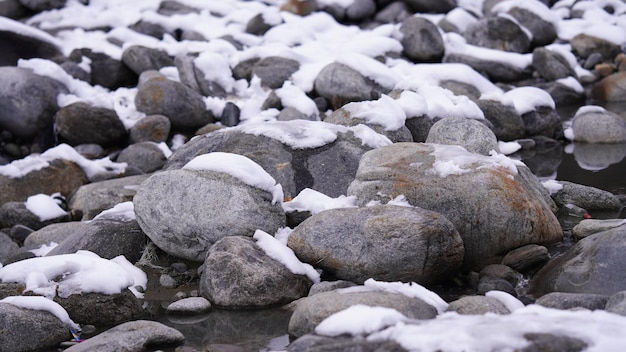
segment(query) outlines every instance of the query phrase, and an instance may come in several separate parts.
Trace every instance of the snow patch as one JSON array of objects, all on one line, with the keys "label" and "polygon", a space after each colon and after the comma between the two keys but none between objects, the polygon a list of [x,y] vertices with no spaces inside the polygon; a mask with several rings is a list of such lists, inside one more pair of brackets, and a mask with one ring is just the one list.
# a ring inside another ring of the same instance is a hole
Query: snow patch
[{"label": "snow patch", "polygon": [[80,331],[81,329],[79,325],[73,321],[72,321],[67,312],[62,306],[48,298],[37,296],[10,296],[0,300],[0,303],[10,304],[17,307],[25,309],[34,310],[46,311],[50,313],[70,328],[76,331]]},{"label": "snow patch", "polygon": [[305,188],[295,197],[290,201],[283,203],[283,210],[286,212],[303,211],[309,211],[312,215],[328,209],[343,208],[356,208],[356,196],[348,196],[342,195],[336,198],[332,198],[322,193],[309,188]]},{"label": "snow patch", "polygon": [[507,172],[511,178],[518,173],[517,166],[525,165],[523,162],[514,160],[507,157],[494,151],[490,151],[490,156],[472,153],[460,146],[454,145],[447,145],[431,144],[435,150],[431,153],[435,158],[433,165],[432,172],[444,178],[450,175],[459,175],[484,168],[499,169]]},{"label": "snow patch", "polygon": [[51,196],[43,194],[39,194],[28,197],[25,203],[26,208],[32,213],[38,217],[40,221],[44,222],[45,221],[54,219],[68,215],[67,212],[60,207],[56,199],[52,197],[59,194],[58,193]]}]

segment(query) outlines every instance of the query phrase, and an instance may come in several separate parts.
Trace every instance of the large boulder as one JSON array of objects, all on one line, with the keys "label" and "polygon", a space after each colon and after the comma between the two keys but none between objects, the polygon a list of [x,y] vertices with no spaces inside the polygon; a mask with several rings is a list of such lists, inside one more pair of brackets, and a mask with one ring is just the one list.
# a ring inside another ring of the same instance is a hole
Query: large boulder
[{"label": "large boulder", "polygon": [[216,306],[227,308],[257,308],[283,305],[306,295],[312,283],[306,276],[292,273],[285,265],[270,257],[250,238],[239,236],[232,236],[221,239],[209,249],[204,263],[200,284],[200,293]]},{"label": "large boulder", "polygon": [[285,215],[279,203],[272,203],[272,194],[264,190],[248,185],[239,179],[225,173],[206,170],[201,171],[184,169],[164,171],[153,175],[141,184],[133,200],[137,221],[145,233],[157,246],[173,256],[194,261],[204,261],[208,248],[224,236],[252,236],[257,228],[269,233],[275,233],[277,229],[285,225]]},{"label": "large boulder", "polygon": [[419,282],[421,284],[429,284],[444,280],[456,271],[463,262],[463,242],[453,225],[443,216],[434,212],[418,208],[389,205],[373,206],[372,207],[332,209],[318,213],[307,219],[297,227],[289,237],[288,246],[293,249],[298,258],[319,268],[339,279],[361,283],[370,278],[383,281]]},{"label": "large boulder", "polygon": [[587,293],[609,295],[626,290],[626,259],[623,254],[626,249],[626,228],[622,226],[589,236],[579,241],[564,254],[552,260],[541,269],[533,279],[529,288],[529,292],[537,297],[550,292]]},{"label": "large boulder", "polygon": [[485,156],[468,152],[459,146],[413,143],[398,143],[367,152],[362,158],[355,180],[348,189],[348,195],[356,195],[358,204],[363,205],[373,200],[385,201],[403,194],[411,205],[441,213],[454,224],[462,237],[465,248],[464,269],[479,269],[492,262],[509,250],[531,243],[547,243],[559,241],[562,237],[562,231],[557,219],[551,210],[551,201],[547,192],[525,166],[501,155]]}]

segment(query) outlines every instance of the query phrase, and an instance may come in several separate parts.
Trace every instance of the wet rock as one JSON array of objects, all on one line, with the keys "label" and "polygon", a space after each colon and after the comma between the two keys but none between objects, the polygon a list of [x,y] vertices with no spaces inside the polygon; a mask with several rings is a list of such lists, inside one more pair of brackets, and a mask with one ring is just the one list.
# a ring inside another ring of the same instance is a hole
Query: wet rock
[{"label": "wet rock", "polygon": [[91,61],[90,65],[91,71],[91,83],[94,85],[99,85],[109,89],[116,89],[120,87],[136,86],[138,77],[137,75],[119,60],[113,58],[103,53],[91,51],[93,49],[83,48],[73,50],[69,57],[74,62],[79,63],[83,61],[83,57],[87,57]]},{"label": "wet rock", "polygon": [[238,125],[240,121],[240,110],[238,106],[231,102],[227,102],[224,107],[220,120],[221,124],[227,127],[232,127]]},{"label": "wet rock", "polygon": [[535,303],[545,307],[564,310],[567,309],[582,308],[592,310],[604,309],[607,303],[609,297],[607,295],[595,294],[572,293],[558,292],[552,292],[538,298]]},{"label": "wet rock", "polygon": [[0,128],[10,132],[15,136],[30,139],[38,135],[48,133],[52,130],[53,116],[59,108],[57,102],[57,96],[61,93],[67,93],[67,89],[59,82],[51,78],[38,75],[28,69],[13,67],[0,67]]},{"label": "wet rock", "polygon": [[502,260],[502,264],[506,265],[520,272],[525,272],[545,263],[551,258],[546,247],[533,244],[529,244],[513,250],[507,253]]},{"label": "wet rock", "polygon": [[457,5],[455,0],[403,0],[414,12],[423,13],[446,13],[451,10]]},{"label": "wet rock", "polygon": [[507,293],[517,298],[517,294],[513,285],[507,280],[489,276],[484,276],[480,278],[477,289],[477,293],[480,295],[483,295],[490,291],[502,291]]},{"label": "wet rock", "polygon": [[169,314],[198,314],[205,313],[211,309],[211,305],[209,301],[202,297],[189,297],[176,301],[172,303],[167,306],[166,311]]},{"label": "wet rock", "polygon": [[605,231],[626,224],[623,219],[610,219],[606,220],[588,219],[582,219],[572,230],[573,236],[577,239],[581,239],[587,237],[596,233]]},{"label": "wet rock", "polygon": [[504,51],[520,53],[528,52],[530,45],[530,40],[526,34],[519,25],[510,19],[503,17],[491,17],[481,19],[469,25],[463,34],[463,36],[469,44]]},{"label": "wet rock", "polygon": [[84,341],[65,350],[67,352],[83,352],[91,351],[112,352],[124,350],[130,352],[139,352],[144,350],[149,346],[172,345],[176,345],[184,342],[184,335],[177,330],[169,327],[157,322],[144,320],[138,320],[121,324],[102,333]]},{"label": "wet rock", "polygon": [[493,297],[477,296],[466,296],[450,303],[447,310],[449,312],[455,312],[459,314],[473,315],[490,313],[501,314],[509,314],[510,312],[508,308],[501,302]]},{"label": "wet rock", "polygon": [[458,269],[463,259],[463,242],[451,223],[439,214],[419,208],[385,205],[362,208],[348,208],[327,210],[314,215],[306,220],[295,229],[289,237],[288,243],[300,260],[312,264],[339,279],[361,283],[370,278],[383,281],[417,282],[425,285],[440,281],[448,277]]},{"label": "wet rock", "polygon": [[125,127],[114,110],[92,106],[86,103],[81,102],[77,102],[61,108],[55,115],[55,131],[59,139],[71,145],[88,144],[92,143],[107,147],[120,145],[126,142],[127,132]]},{"label": "wet rock", "polygon": [[7,303],[0,303],[0,324],[3,328],[0,337],[0,350],[5,351],[23,352],[47,349],[53,349],[58,346],[61,342],[68,340],[71,336],[67,327],[54,315],[46,311],[23,309]]},{"label": "wet rock", "polygon": [[[272,195],[268,192],[248,185],[234,177],[221,172],[186,170],[171,170],[155,174],[142,183],[133,199],[137,220],[146,235],[160,248],[174,256],[195,261],[204,261],[208,248],[224,236],[252,236],[257,228],[273,234],[278,228],[285,225],[285,215],[279,203],[272,204]],[[227,212],[223,209],[234,209]]]},{"label": "wet rock", "polygon": [[79,324],[86,324],[103,327],[110,326],[137,319],[143,317],[144,313],[141,303],[132,292],[127,289],[117,294],[87,293],[69,295],[67,298],[55,297],[54,300],[62,306],[68,313],[72,320]]},{"label": "wet rock", "polygon": [[255,63],[252,69],[252,74],[258,76],[261,80],[261,84],[270,88],[275,89],[282,87],[284,82],[291,77],[291,75],[299,69],[300,65],[297,61],[276,56],[269,56]]},{"label": "wet rock", "polygon": [[158,170],[162,168],[167,158],[165,156],[163,152],[155,142],[140,142],[131,145],[121,151],[116,160],[118,162],[128,163],[128,167],[132,167],[137,169],[144,173],[150,173]]},{"label": "wet rock", "polygon": [[53,223],[68,221],[70,220],[69,214],[62,215],[56,218],[47,220],[43,220],[26,208],[26,204],[23,202],[6,202],[0,206],[0,228],[10,228],[16,225],[22,225],[34,230],[36,230]]},{"label": "wet rock", "polygon": [[314,89],[316,93],[330,101],[332,108],[337,109],[349,102],[378,99],[382,89],[373,82],[365,77],[359,72],[346,65],[336,62],[330,64],[323,68],[315,79],[314,84]]},{"label": "wet rock", "polygon": [[406,350],[396,342],[387,340],[377,341],[369,341],[365,339],[346,337],[329,337],[307,334],[290,343],[286,350],[289,352],[312,352],[335,351],[348,351],[373,352],[377,351],[396,352],[405,352]]},{"label": "wet rock", "polygon": [[576,74],[566,59],[556,51],[550,50],[543,47],[538,47],[533,51],[532,64],[535,69],[539,74],[542,77],[549,81],[554,81],[558,79],[569,77],[576,77]]},{"label": "wet rock", "polygon": [[270,257],[250,238],[238,236],[229,236],[218,241],[209,249],[203,267],[203,271],[200,281],[200,293],[213,304],[220,307],[234,309],[279,306],[306,296],[312,283],[306,276],[292,273],[285,265]]},{"label": "wet rock", "polygon": [[552,260],[541,269],[532,280],[528,292],[538,297],[550,292],[580,293],[610,295],[626,290],[626,262],[623,255],[626,245],[626,227],[618,227],[589,236],[579,241],[561,256]]},{"label": "wet rock", "polygon": [[154,71],[145,71],[141,76],[137,94],[135,98],[135,102],[137,109],[149,115],[156,114],[164,115],[170,120],[172,128],[183,130],[191,130],[199,128],[213,121],[213,117],[211,113],[206,110],[205,104],[200,94],[188,87],[178,82],[172,81]]},{"label": "wet rock", "polygon": [[166,141],[169,135],[171,124],[168,118],[162,115],[149,115],[136,122],[134,126],[129,129],[129,143],[135,143],[147,141],[158,143]]},{"label": "wet rock", "polygon": [[152,70],[158,70],[164,67],[170,66],[174,66],[174,60],[163,50],[150,48],[138,45],[132,45],[125,49],[122,55],[122,62],[134,72],[138,75],[145,71]]},{"label": "wet rock", "polygon": [[574,141],[586,143],[622,143],[626,142],[626,121],[620,116],[609,111],[594,111],[578,112],[572,121],[572,128],[574,135]]},{"label": "wet rock", "polygon": [[594,85],[592,91],[592,97],[599,100],[606,101],[622,101],[626,100],[626,92],[624,87],[626,80],[626,71],[621,71],[610,75],[606,77],[599,82]]},{"label": "wet rock", "polygon": [[357,286],[354,282],[343,280],[339,280],[335,281],[324,281],[317,283],[313,284],[309,291],[309,296],[311,296],[318,293],[332,291],[337,289],[350,287]]},{"label": "wet rock", "polygon": [[[392,145],[373,150],[362,156],[355,180],[348,189],[348,195],[356,195],[358,204],[365,204],[372,200],[388,200],[403,194],[411,205],[438,212],[447,217],[456,227],[463,239],[465,250],[464,269],[479,269],[490,263],[498,254],[525,244],[556,242],[562,238],[562,230],[551,210],[549,198],[546,191],[525,166],[520,165],[510,171],[500,167],[485,167],[488,157],[468,152],[458,146],[411,143],[397,143]],[[440,165],[455,162],[443,155],[449,154],[477,160],[463,165],[464,171],[449,175],[445,169],[436,169],[435,161]]]},{"label": "wet rock", "polygon": [[361,304],[369,306],[377,306],[395,309],[409,318],[418,319],[433,319],[437,314],[437,309],[418,298],[413,298],[400,294],[381,291],[367,292],[348,292],[340,290],[333,291],[320,293],[300,300],[289,322],[288,333],[294,337],[299,337],[313,332],[316,326],[323,320],[333,314],[357,304]]},{"label": "wet rock", "polygon": [[522,276],[520,273],[514,270],[510,267],[502,264],[490,264],[483,268],[480,272],[480,277],[489,276],[505,280],[515,287],[518,283]]},{"label": "wet rock", "polygon": [[593,187],[581,185],[575,183],[564,181],[559,181],[559,183],[563,185],[563,188],[556,193],[552,197],[558,206],[563,206],[566,204],[573,204],[578,206],[587,210],[613,210],[620,209],[622,206],[618,198],[610,192]]},{"label": "wet rock", "polygon": [[610,296],[608,300],[605,308],[607,312],[609,312],[621,315],[626,316],[626,291],[621,291]]},{"label": "wet rock", "polygon": [[525,135],[524,121],[512,106],[505,105],[498,101],[479,99],[476,103],[483,112],[487,120],[491,122],[493,126],[492,130],[498,140],[509,141],[521,138]]},{"label": "wet rock", "polygon": [[471,152],[485,155],[489,155],[491,151],[499,152],[498,142],[494,133],[484,124],[477,120],[460,117],[449,117],[440,120],[433,125],[430,130],[425,143],[430,143],[450,145],[459,145]]},{"label": "wet rock", "polygon": [[442,37],[437,26],[430,21],[422,17],[409,17],[403,21],[400,27],[400,32],[403,34],[401,42],[404,54],[410,59],[415,62],[439,62],[444,54],[444,46]]}]

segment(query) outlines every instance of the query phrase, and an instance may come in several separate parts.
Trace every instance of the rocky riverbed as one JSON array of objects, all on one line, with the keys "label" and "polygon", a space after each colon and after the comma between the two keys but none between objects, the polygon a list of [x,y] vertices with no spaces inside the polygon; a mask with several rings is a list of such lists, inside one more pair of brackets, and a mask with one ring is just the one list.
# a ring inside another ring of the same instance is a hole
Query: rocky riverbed
[{"label": "rocky riverbed", "polygon": [[626,345],[619,331],[626,329],[626,222],[622,218],[626,184],[604,187],[602,182],[572,182],[572,176],[556,172],[560,159],[551,159],[550,152],[565,150],[585,170],[599,170],[620,162],[626,154],[626,122],[622,103],[626,100],[626,4],[618,0],[442,0],[322,0],[208,1],[0,0],[0,321],[0,351],[203,351],[259,350],[314,351],[623,351]]}]

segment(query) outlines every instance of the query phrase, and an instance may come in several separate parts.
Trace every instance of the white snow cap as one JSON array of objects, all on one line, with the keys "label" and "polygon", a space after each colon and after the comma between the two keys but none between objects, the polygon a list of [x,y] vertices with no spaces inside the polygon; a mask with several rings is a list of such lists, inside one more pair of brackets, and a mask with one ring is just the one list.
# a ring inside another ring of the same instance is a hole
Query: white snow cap
[{"label": "white snow cap", "polygon": [[191,170],[209,170],[228,174],[251,186],[271,193],[273,197],[272,204],[279,203],[283,201],[284,194],[281,185],[276,183],[275,179],[264,170],[260,165],[248,158],[238,154],[219,152],[208,153],[196,157],[184,165],[182,169]]},{"label": "white snow cap", "polygon": [[51,313],[67,326],[75,330],[79,331],[81,330],[79,325],[72,321],[67,312],[62,306],[48,298],[37,296],[10,296],[0,300],[0,303],[6,303],[18,307],[26,309],[46,311]]},{"label": "white snow cap", "polygon": [[67,215],[67,212],[61,208],[57,202],[53,197],[59,193],[50,196],[43,194],[39,194],[28,197],[25,203],[26,208],[32,213],[39,217],[39,221],[45,221],[61,217]]},{"label": "white snow cap", "polygon": [[343,195],[336,198],[332,198],[322,193],[309,188],[305,188],[295,197],[290,201],[283,203],[283,208],[285,212],[304,211],[308,211],[312,214],[315,214],[325,210],[339,208],[356,208],[356,196],[351,196],[347,197]]},{"label": "white snow cap", "polygon": [[103,211],[94,217],[92,220],[104,219],[122,221],[131,221],[136,219],[134,209],[134,205],[132,201],[123,202],[116,205],[112,208]]},{"label": "white snow cap", "polygon": [[394,309],[390,308],[358,304],[331,315],[318,324],[315,330],[316,334],[333,337],[345,334],[349,334],[353,336],[369,334],[394,325],[400,322],[408,320],[406,316]]}]

